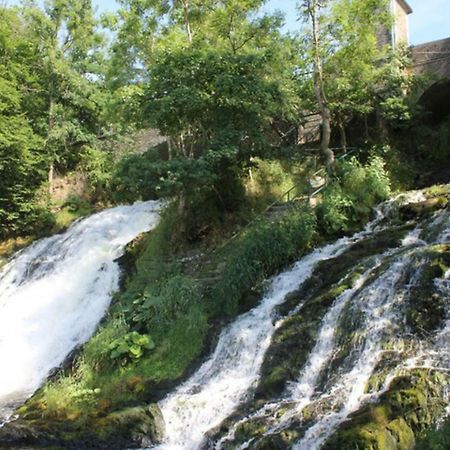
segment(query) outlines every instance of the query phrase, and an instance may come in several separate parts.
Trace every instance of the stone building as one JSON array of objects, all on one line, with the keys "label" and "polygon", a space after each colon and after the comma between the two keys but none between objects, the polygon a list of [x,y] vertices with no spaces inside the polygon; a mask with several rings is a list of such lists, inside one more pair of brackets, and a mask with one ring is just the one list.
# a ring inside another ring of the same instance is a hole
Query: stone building
[{"label": "stone building", "polygon": [[381,46],[388,45],[388,44],[395,48],[402,43],[409,45],[409,22],[408,15],[413,12],[409,4],[404,0],[390,0],[390,11],[394,19],[394,22],[391,28],[380,30],[378,39]]}]

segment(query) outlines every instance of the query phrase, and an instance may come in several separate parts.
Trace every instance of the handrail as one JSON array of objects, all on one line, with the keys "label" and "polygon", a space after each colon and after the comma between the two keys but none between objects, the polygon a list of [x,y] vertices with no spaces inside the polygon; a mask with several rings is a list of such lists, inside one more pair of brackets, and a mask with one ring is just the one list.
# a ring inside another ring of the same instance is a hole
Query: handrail
[{"label": "handrail", "polygon": [[[287,203],[291,202],[290,197],[290,193],[295,189],[300,186],[301,182],[295,184],[289,189],[280,196],[273,202],[266,207],[259,215],[251,220],[242,228],[236,232],[227,240],[220,246],[215,248],[214,252],[219,251],[231,242],[248,228],[248,227],[267,214],[267,212],[282,201],[287,196]],[[304,196],[305,200],[308,202],[324,189],[327,185],[327,179],[324,184],[314,191]],[[344,159],[350,156],[359,149],[355,147],[347,147],[347,151],[343,154],[335,158],[338,159]],[[321,173],[326,172],[326,169],[323,167],[307,177],[308,181],[313,177],[318,175]],[[329,148],[332,150],[341,150],[344,148]],[[305,182],[306,177],[301,181]]]}]

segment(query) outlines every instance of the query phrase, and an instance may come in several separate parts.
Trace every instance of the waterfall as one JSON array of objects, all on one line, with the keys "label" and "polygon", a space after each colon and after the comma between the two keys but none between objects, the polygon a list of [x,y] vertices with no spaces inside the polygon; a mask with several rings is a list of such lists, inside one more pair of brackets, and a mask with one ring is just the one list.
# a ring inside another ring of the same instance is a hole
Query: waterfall
[{"label": "waterfall", "polygon": [[274,278],[266,295],[260,305],[239,318],[222,332],[214,353],[191,378],[160,404],[166,424],[167,442],[158,448],[163,449],[197,449],[205,433],[225,419],[246,396],[251,388],[256,383],[264,354],[270,342],[270,338],[276,326],[273,322],[272,313],[274,308],[282,302],[287,294],[298,288],[311,274],[313,268],[318,262],[342,251],[345,247],[343,241],[312,253],[288,271]]},{"label": "waterfall", "polygon": [[[402,291],[398,292],[398,283],[405,269],[410,255],[406,254],[392,264],[388,270],[374,282],[360,292],[354,300],[355,304],[364,315],[363,327],[364,343],[361,349],[357,349],[358,353],[356,362],[349,372],[340,377],[337,383],[330,387],[321,397],[334,395],[343,406],[336,412],[332,412],[319,419],[317,423],[308,429],[304,437],[293,449],[299,450],[310,450],[317,449],[345,418],[353,411],[357,409],[368,394],[366,394],[365,389],[371,375],[383,352],[381,344],[383,336],[397,332],[396,322],[399,318],[396,313],[395,304],[402,301]],[[310,357],[315,357],[314,352]],[[315,386],[311,386],[312,391]]]},{"label": "waterfall", "polygon": [[[383,390],[372,394],[366,392],[366,386],[383,352],[382,344],[383,336],[401,334],[401,326],[400,305],[409,288],[409,284],[399,283],[406,269],[410,263],[412,254],[420,251],[420,247],[405,253],[393,262],[383,275],[360,292],[354,300],[358,307],[364,314],[365,319],[363,324],[364,344],[357,355],[357,359],[352,369],[341,377],[338,382],[320,396],[333,395],[341,397],[342,405],[340,409],[328,413],[319,418],[316,423],[307,430],[304,437],[294,446],[292,450],[317,450],[332,433],[352,412],[357,410],[365,401],[372,400],[380,395],[387,387],[386,381]],[[435,338],[436,346],[434,353],[434,360],[428,360],[427,367],[436,367],[436,363],[445,359],[444,364],[448,367],[450,363],[447,346],[449,337],[448,321]],[[439,220],[447,225],[434,241],[438,243],[450,243],[449,223],[450,213],[439,213]],[[447,273],[443,279],[435,280],[446,297],[450,298],[450,287]],[[413,237],[419,234],[413,231],[403,242],[409,244],[414,241]],[[411,361],[406,361],[404,365],[408,366]],[[416,355],[411,360],[418,360]],[[416,241],[423,246],[424,242]]]},{"label": "waterfall", "polygon": [[[252,310],[244,314],[222,331],[214,352],[195,374],[161,402],[160,407],[166,423],[166,440],[156,448],[163,450],[192,450],[202,448],[253,448],[253,438],[246,443],[226,445],[233,441],[236,426],[255,417],[272,416],[274,425],[261,435],[271,435],[292,425],[292,419],[301,419],[303,409],[308,405],[329,401],[331,407],[304,426],[304,436],[292,447],[298,450],[317,449],[348,416],[366,402],[374,400],[387,388],[395,372],[387,375],[382,389],[374,393],[366,392],[367,384],[384,352],[383,341],[389,338],[394,339],[404,331],[401,316],[404,299],[410,286],[405,281],[408,273],[412,256],[420,253],[426,244],[422,227],[417,227],[406,235],[399,247],[374,256],[369,267],[351,287],[338,296],[322,320],[314,347],[296,382],[291,384],[279,400],[265,405],[234,425],[228,433],[214,444],[207,444],[206,433],[213,430],[247,401],[251,401],[254,390],[259,380],[261,366],[273,335],[286,318],[274,318],[274,309],[285,300],[287,294],[297,290],[309,278],[320,261],[335,258],[373,232],[385,229],[386,216],[392,211],[392,202],[379,209],[375,220],[368,225],[364,231],[349,238],[343,238],[306,256],[287,271],[273,278],[260,304]],[[336,358],[339,343],[337,333],[345,309],[350,309],[359,318],[357,346],[344,358],[345,364],[326,382],[325,370]],[[436,216],[427,226],[441,229],[430,243],[448,242],[449,214],[445,212]],[[436,338],[436,342],[448,342],[448,323]],[[448,280],[442,280],[442,288],[449,294]],[[416,192],[410,200],[422,200],[422,194]],[[302,302],[289,315],[301,313]],[[447,350],[439,350],[440,359]]]},{"label": "waterfall", "polygon": [[[379,207],[375,219],[361,232],[324,246],[305,256],[287,270],[268,280],[262,301],[222,330],[214,351],[195,373],[159,403],[166,426],[166,439],[154,448],[161,450],[196,450],[203,448],[225,449],[270,447],[270,439],[282,434],[294,436],[287,447],[297,450],[318,450],[349,416],[369,402],[375,402],[389,387],[390,382],[399,372],[414,367],[449,368],[450,306],[439,330],[422,341],[416,337],[407,345],[402,341],[412,334],[406,324],[405,313],[410,293],[420,278],[423,262],[433,246],[450,244],[450,211],[440,211],[409,232],[399,226],[394,239],[389,238],[382,249],[366,247],[368,238],[375,232],[381,235],[381,243],[389,233],[389,215],[395,217],[392,201]],[[66,233],[40,240],[18,254],[0,273],[0,356],[2,363],[0,374],[0,423],[9,419],[15,407],[25,401],[64,360],[72,350],[90,338],[107,310],[113,292],[118,288],[119,268],[116,260],[122,253],[125,245],[142,232],[150,230],[159,220],[160,202],[146,202],[107,210],[75,223]],[[304,351],[283,390],[265,400],[254,401],[255,390],[266,374],[262,368],[273,337],[278,337],[294,316],[310,318],[317,313],[310,337],[309,355]],[[373,387],[368,387],[387,351],[386,343],[398,358],[393,366],[389,366]],[[303,287],[304,297],[283,317],[279,317],[279,308],[290,294]],[[344,271],[332,272],[332,297],[318,277],[334,264],[346,260]],[[430,282],[445,300],[450,298],[450,269],[443,276]],[[239,434],[240,427],[252,421],[263,424],[256,435]],[[314,304],[316,293],[320,309],[308,309],[309,301]],[[317,293],[306,282],[311,278],[319,286]],[[354,254],[363,256],[352,265]],[[411,200],[421,199],[420,193],[415,193]],[[328,295],[322,306],[322,292]]]},{"label": "waterfall", "polygon": [[[447,372],[450,366],[448,346],[450,339],[450,319],[446,321],[443,327],[434,337],[434,346],[425,343],[419,352],[410,357],[388,374],[382,388],[375,392],[366,392],[369,381],[384,353],[383,342],[389,339],[393,342],[405,332],[402,316],[402,305],[411,287],[417,280],[420,267],[413,266],[413,256],[420,254],[427,245],[420,237],[423,233],[423,229],[419,227],[409,233],[402,241],[402,246],[377,257],[378,263],[361,275],[353,287],[337,297],[322,321],[315,344],[297,382],[293,383],[280,401],[265,405],[250,416],[240,421],[237,426],[250,419],[270,418],[269,423],[275,424],[257,438],[253,438],[241,445],[241,449],[250,448],[260,439],[299,425],[302,419],[302,412],[309,405],[329,404],[312,422],[307,420],[305,434],[292,448],[296,450],[318,450],[326,440],[350,414],[367,402],[374,401],[389,387],[389,383],[401,369],[417,367],[428,368],[442,368]],[[328,377],[328,382],[319,387],[318,381],[325,368],[331,365],[339,350],[336,334],[345,305],[350,305],[352,314],[363,317],[357,328],[359,342],[341,365],[337,377]],[[433,243],[450,243],[450,212],[440,212],[428,226],[433,230],[439,224],[439,232],[434,234]],[[435,285],[445,298],[450,299],[450,269],[442,279],[434,280]],[[376,266],[391,261],[380,275],[371,280],[371,274]],[[236,426],[219,442],[218,448],[234,437]],[[283,408],[287,412],[279,413]],[[407,276],[408,270],[413,272]]]},{"label": "waterfall", "polygon": [[20,252],[0,271],[0,421],[7,419],[15,407],[25,401],[43,382],[52,370],[60,365],[72,350],[89,339],[107,310],[113,292],[119,287],[119,266],[115,260],[121,255],[126,245],[142,232],[148,231],[156,225],[159,219],[158,212],[161,206],[160,202],[149,201],[127,206],[121,206],[106,210],[74,223],[65,233],[42,239]]},{"label": "waterfall", "polygon": [[[316,265],[321,261],[338,256],[352,245],[369,235],[386,215],[380,213],[363,231],[352,236],[339,239],[334,243],[318,249],[297,262],[291,269],[273,278],[269,284],[266,294],[258,306],[241,316],[221,333],[218,343],[213,354],[194,375],[159,404],[166,423],[166,441],[157,448],[163,450],[194,450],[201,446],[205,433],[218,425],[234,411],[237,406],[249,398],[259,378],[259,373],[264,356],[274,332],[283,320],[275,321],[274,316],[274,309],[283,302],[288,294],[298,289],[311,275]],[[299,311],[300,305],[292,312]]]}]

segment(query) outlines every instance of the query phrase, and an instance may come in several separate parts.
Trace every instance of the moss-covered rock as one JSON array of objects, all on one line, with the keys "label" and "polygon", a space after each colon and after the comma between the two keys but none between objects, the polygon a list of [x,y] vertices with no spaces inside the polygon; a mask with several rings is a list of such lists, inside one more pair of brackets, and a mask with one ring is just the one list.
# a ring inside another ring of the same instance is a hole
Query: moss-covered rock
[{"label": "moss-covered rock", "polygon": [[422,253],[412,266],[420,266],[419,270],[414,273],[410,282],[411,286],[406,299],[405,308],[405,312],[406,322],[413,332],[420,337],[427,337],[434,331],[440,328],[444,321],[448,300],[439,290],[434,280],[444,277],[450,266],[450,245],[434,245],[426,248],[423,254]]},{"label": "moss-covered rock", "polygon": [[328,440],[322,450],[352,450],[356,449],[373,450],[410,450],[414,448],[417,436],[430,427],[444,414],[446,404],[445,400],[445,391],[450,383],[448,375],[440,372],[422,369],[413,371],[405,375],[394,379],[389,388],[380,398],[376,404],[370,404],[353,413]]},{"label": "moss-covered rock", "polygon": [[[328,309],[339,295],[352,286],[359,276],[365,269],[369,257],[400,245],[402,239],[411,226],[400,226],[377,233],[356,243],[338,257],[320,262],[312,275],[296,293],[291,294],[279,310],[279,314],[285,314],[303,301],[304,305],[299,313],[288,318],[277,330],[272,339],[272,344],[266,354],[262,368],[260,381],[255,394],[257,400],[261,402],[277,396],[285,389],[287,383],[296,379],[310,352],[314,345],[320,324]],[[345,329],[349,329],[347,325],[341,324]],[[350,351],[350,344],[346,347]],[[355,315],[350,316],[355,320]]]},{"label": "moss-covered rock", "polygon": [[438,209],[442,209],[448,206],[449,202],[448,197],[444,196],[436,196],[438,197],[429,198],[423,201],[415,203],[411,203],[403,205],[399,208],[399,215],[402,220],[412,220],[429,216]]},{"label": "moss-covered rock", "polygon": [[164,421],[158,405],[153,404],[146,407],[142,406],[128,408],[108,414],[102,417],[92,417],[82,419],[78,417],[64,418],[64,420],[52,419],[36,415],[29,411],[25,419],[20,419],[6,424],[0,428],[0,447],[9,447],[19,445],[31,445],[41,447],[53,446],[74,449],[118,449],[148,446],[159,443],[164,435]]}]

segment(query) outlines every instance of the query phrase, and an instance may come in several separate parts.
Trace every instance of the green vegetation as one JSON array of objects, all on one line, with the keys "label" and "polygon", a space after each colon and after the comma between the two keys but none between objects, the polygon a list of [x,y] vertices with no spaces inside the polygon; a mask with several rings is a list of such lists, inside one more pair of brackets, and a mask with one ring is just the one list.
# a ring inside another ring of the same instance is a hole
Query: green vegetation
[{"label": "green vegetation", "polygon": [[[257,13],[265,1],[233,0],[225,3],[214,0],[193,3],[123,1],[117,13],[96,17],[90,0],[67,1],[51,0],[41,7],[32,2],[20,7],[0,7],[1,34],[0,169],[3,181],[0,193],[0,238],[48,233],[55,223],[54,179],[56,174],[66,175],[72,171],[84,174],[91,204],[170,196],[180,197],[179,220],[185,223],[192,217],[188,209],[206,204],[214,209],[207,220],[214,220],[237,210],[242,202],[246,178],[255,163],[268,160],[275,166],[287,155],[298,161],[304,157],[296,140],[307,114],[315,108],[314,83],[309,71],[314,59],[307,29],[302,29],[303,36],[286,36],[281,32],[282,18],[277,14]],[[334,0],[328,13],[320,11],[321,41],[336,42],[333,46],[323,45],[319,50],[332,122],[340,130],[343,147],[348,144],[344,127],[357,116],[366,118],[382,105],[382,117],[393,123],[406,114],[386,105],[400,104],[409,79],[402,70],[406,61],[401,55],[376,45],[376,30],[390,19],[379,12],[385,5],[384,0],[359,2]],[[154,127],[167,137],[166,145],[141,155],[134,153],[133,132],[146,127]],[[57,226],[66,225],[70,220],[67,212],[57,219]],[[110,28],[115,34],[109,43],[102,31],[102,27]],[[445,147],[448,137],[443,128],[438,147]]]},{"label": "green vegetation", "polygon": [[387,198],[390,193],[390,180],[384,168],[383,160],[376,156],[371,158],[366,166],[361,165],[355,158],[343,162],[337,166],[334,180],[330,183],[324,196],[318,207],[318,217],[322,232],[341,233],[354,229],[370,218],[373,205]]},{"label": "green vegetation", "polygon": [[[262,220],[247,230],[238,241],[231,244],[222,257],[226,264],[223,274],[212,290],[211,295],[213,302],[212,306],[218,313],[222,312],[232,317],[239,311],[239,304],[243,295],[259,284],[268,276],[272,274],[305,252],[314,243],[316,219],[313,211],[308,208],[303,208],[287,213],[274,223],[267,220]],[[273,244],[268,246],[268,241]]]},{"label": "green vegetation", "polygon": [[436,428],[429,431],[425,433],[424,437],[420,439],[415,448],[417,450],[444,450],[450,447],[450,419],[447,419],[438,424]]},{"label": "green vegetation", "polygon": [[[298,4],[299,34],[284,34],[282,16],[263,12],[264,0],[204,0],[200,1],[120,0],[117,11],[98,17],[90,0],[49,0],[45,2],[22,1],[20,6],[0,6],[0,264],[33,238],[61,231],[76,219],[106,206],[139,200],[163,199],[167,201],[159,227],[130,244],[121,262],[126,273],[105,320],[90,341],[78,351],[71,365],[59,371],[18,413],[52,431],[60,440],[77,440],[88,429],[95,429],[95,439],[106,439],[118,426],[124,433],[126,444],[136,430],[130,423],[141,420],[148,435],[158,413],[143,410],[142,405],[156,400],[187,375],[207,352],[221,326],[257,303],[264,281],[318,245],[359,229],[371,218],[373,206],[397,190],[425,184],[450,160],[449,121],[429,125],[411,95],[418,80],[406,70],[410,63],[404,50],[378,45],[377,34],[381,27],[391,27],[386,0],[305,0]],[[264,370],[265,393],[278,393],[314,341],[314,330],[335,295],[352,285],[351,260],[343,259],[345,279],[334,279],[335,272],[328,267],[331,286],[310,305],[311,324],[294,317],[280,332],[287,338],[306,340],[303,356]],[[424,318],[427,307],[442,312],[442,304],[423,291],[412,305],[407,321],[412,328],[433,329],[436,316]],[[442,254],[423,273],[430,289],[434,274],[442,271]],[[436,206],[434,200],[417,211],[401,210],[402,219],[428,214]],[[151,130],[159,132],[159,144],[138,137]],[[390,419],[390,429],[404,429],[403,416]],[[371,255],[375,248],[365,243],[355,251]],[[337,145],[342,153],[354,146],[353,153],[337,159]],[[315,182],[324,188],[309,200]],[[439,192],[441,207],[448,200],[448,192]],[[381,236],[381,246],[390,247],[389,237]],[[398,440],[409,442],[409,431]],[[313,124],[318,114],[322,125]]]}]

